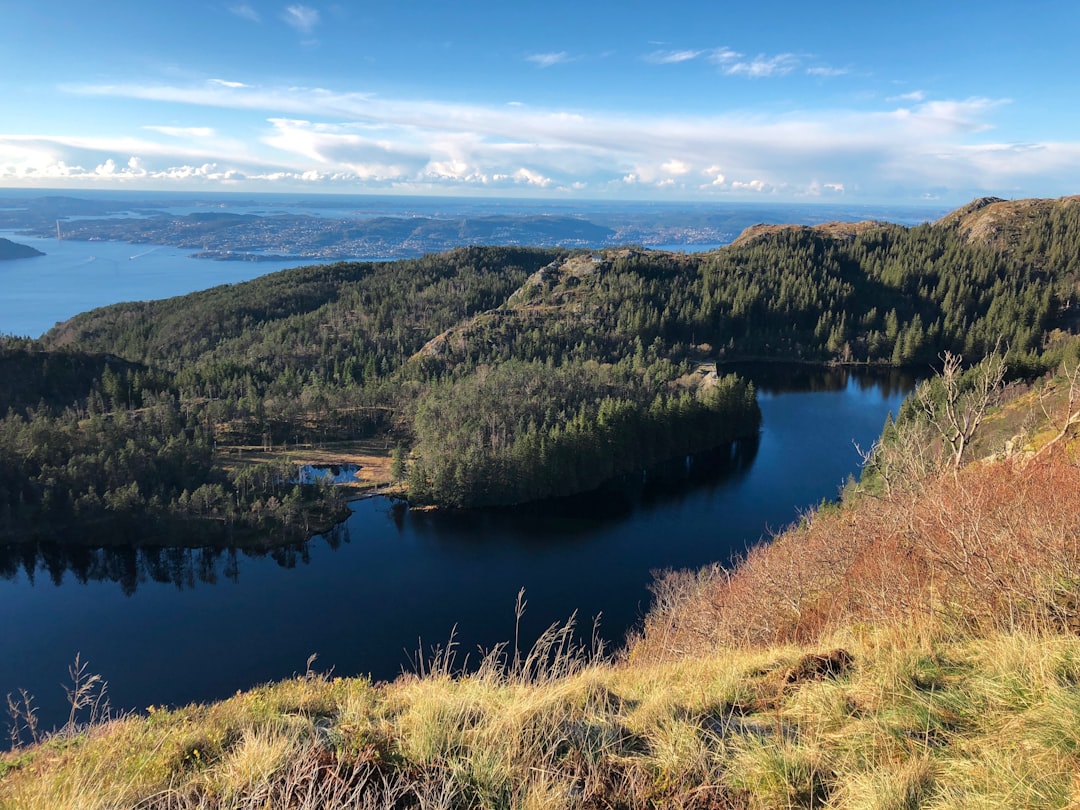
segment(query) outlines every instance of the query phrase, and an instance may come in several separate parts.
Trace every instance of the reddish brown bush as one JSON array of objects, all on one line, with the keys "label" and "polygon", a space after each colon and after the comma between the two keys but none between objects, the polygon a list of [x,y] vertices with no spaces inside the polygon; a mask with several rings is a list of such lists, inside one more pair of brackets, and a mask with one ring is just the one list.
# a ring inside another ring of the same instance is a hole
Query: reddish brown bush
[{"label": "reddish brown bush", "polygon": [[693,574],[670,574],[659,579],[653,591],[663,597],[649,616],[636,654],[662,657],[701,651],[723,645],[752,646],[789,642],[808,643],[839,627],[926,619],[973,631],[1004,627],[1080,629],[1080,469],[1060,451],[1025,463],[1015,460],[971,466],[930,480],[918,493],[896,493],[886,498],[864,497],[852,504],[813,513],[794,528],[755,548],[729,573],[716,568]]}]

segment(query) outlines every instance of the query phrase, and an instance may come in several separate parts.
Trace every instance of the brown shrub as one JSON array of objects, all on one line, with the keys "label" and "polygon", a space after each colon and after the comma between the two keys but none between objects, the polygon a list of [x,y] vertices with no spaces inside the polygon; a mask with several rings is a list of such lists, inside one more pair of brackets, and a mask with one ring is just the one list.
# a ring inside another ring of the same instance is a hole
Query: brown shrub
[{"label": "brown shrub", "polygon": [[658,580],[653,593],[663,593],[662,607],[649,612],[635,655],[659,658],[706,651],[721,646],[757,646],[787,642],[810,643],[837,629],[860,624],[892,624],[919,618],[975,631],[1012,627],[1080,630],[1080,469],[1062,451],[1025,463],[1015,460],[975,465],[931,479],[918,493],[898,492],[884,498],[864,497],[852,504],[817,512],[769,542],[753,548],[730,573],[714,567],[695,574],[668,574]]}]

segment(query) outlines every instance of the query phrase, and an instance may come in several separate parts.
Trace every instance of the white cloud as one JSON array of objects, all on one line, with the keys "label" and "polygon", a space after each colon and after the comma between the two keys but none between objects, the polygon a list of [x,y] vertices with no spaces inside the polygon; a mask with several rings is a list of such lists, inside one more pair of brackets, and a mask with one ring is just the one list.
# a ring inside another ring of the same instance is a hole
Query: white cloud
[{"label": "white cloud", "polygon": [[732,49],[725,46],[713,50],[708,56],[709,61],[718,65],[726,65],[737,61],[742,58],[742,54]]},{"label": "white cloud", "polygon": [[785,75],[793,71],[799,64],[799,59],[794,54],[783,53],[769,57],[760,55],[748,61],[728,61],[722,62],[722,70],[726,75],[745,76],[752,78],[760,78]]},{"label": "white cloud", "polygon": [[0,164],[0,177],[9,181],[20,182],[48,181],[58,179],[65,179],[86,175],[85,169],[80,166],[70,166],[64,160],[54,162],[31,166],[17,164],[11,162]]},{"label": "white cloud", "polygon": [[649,54],[644,57],[645,61],[655,64],[672,64],[695,60],[705,52],[698,50],[679,50],[677,51],[655,51]]},{"label": "white cloud", "polygon": [[[719,67],[725,75],[756,78],[787,75],[800,66],[802,59],[793,53],[784,53],[768,56],[763,54],[751,59],[746,58],[744,54],[724,45],[709,51],[692,49],[676,50],[655,50],[644,57],[645,61],[655,64],[670,64],[691,61],[703,56],[710,62]],[[834,77],[849,73],[847,69],[818,65],[805,68],[806,74],[821,77]]]},{"label": "white cloud", "polygon": [[539,173],[525,168],[521,168],[512,175],[515,181],[545,188],[551,185],[553,181],[548,177],[546,177]]},{"label": "white cloud", "polygon": [[371,130],[363,127],[343,125],[321,125],[302,120],[284,119],[271,119],[272,133],[262,138],[265,143],[289,155],[308,159],[324,165],[346,168],[360,178],[382,180],[405,177],[418,173],[428,162],[428,156],[422,151],[409,148],[404,144],[374,137]]},{"label": "white cloud", "polygon": [[1038,144],[1024,143],[997,143],[963,146],[950,159],[961,167],[971,165],[994,183],[1009,184],[1023,182],[1024,178],[1058,174],[1067,183],[1071,182],[1074,190],[1077,185],[1075,166],[1080,166],[1080,143],[1047,142]]},{"label": "white cloud", "polygon": [[961,132],[981,132],[994,128],[985,118],[988,111],[1000,105],[1009,103],[1007,99],[970,98],[965,100],[943,100],[929,101],[912,108],[899,108],[891,114],[898,120],[913,120],[941,130]]},{"label": "white cloud", "polygon": [[708,55],[708,60],[719,67],[724,75],[758,78],[787,75],[800,66],[800,58],[791,53],[783,53],[772,56],[760,55],[751,59],[744,58],[744,54],[725,46],[712,50]]},{"label": "white cloud", "polygon": [[846,191],[843,183],[821,183],[815,179],[810,182],[808,186],[795,192],[795,196],[806,197],[822,197],[825,193],[842,194]]},{"label": "white cloud", "polygon": [[530,54],[525,57],[526,60],[531,62],[542,68],[548,68],[553,66],[570,62],[575,60],[565,50],[558,52],[554,52]]},{"label": "white cloud", "polygon": [[0,178],[43,178],[50,175],[89,179],[112,158],[114,177],[134,178],[129,158],[137,155],[147,178],[223,178],[233,182],[367,183],[369,187],[444,191],[474,186],[564,193],[580,182],[596,193],[638,193],[670,180],[669,188],[697,195],[774,193],[891,194],[904,187],[912,199],[933,188],[1008,192],[1025,182],[1045,195],[1050,188],[1065,193],[1080,186],[1080,146],[1071,143],[1037,144],[984,143],[1003,100],[982,98],[923,101],[889,109],[835,110],[765,114],[660,115],[538,108],[500,103],[482,105],[381,97],[362,92],[340,93],[321,88],[225,87],[202,83],[185,86],[110,85],[68,88],[81,94],[225,108],[235,116],[249,116],[244,128],[263,127],[261,138],[232,136],[224,124],[205,134],[199,127],[148,127],[141,137],[90,138],[76,135],[0,136]]},{"label": "white cloud", "polygon": [[208,127],[182,127],[159,125],[145,125],[143,129],[157,132],[171,137],[182,138],[209,138],[215,136],[215,129]]},{"label": "white cloud", "polygon": [[701,171],[706,177],[711,178],[708,185],[714,187],[723,187],[726,182],[726,178],[721,167],[714,164]]},{"label": "white cloud", "polygon": [[891,97],[887,100],[891,102],[897,101],[920,102],[926,98],[925,93],[920,89],[900,95]]},{"label": "white cloud", "polygon": [[236,16],[243,18],[256,23],[261,22],[261,16],[253,7],[246,3],[240,3],[229,6],[229,11]]},{"label": "white cloud", "polygon": [[213,78],[208,80],[208,84],[228,88],[236,89],[249,87],[250,86],[242,82],[225,80]]},{"label": "white cloud", "polygon": [[318,10],[302,4],[297,4],[286,7],[281,15],[286,23],[301,33],[310,34],[320,21],[320,14]]},{"label": "white cloud", "polygon": [[[489,182],[492,178],[463,161],[451,159],[446,161],[433,161],[427,164],[422,173],[423,179],[450,180],[467,183],[477,183],[484,184]],[[498,175],[496,179],[505,179],[506,175]]]},{"label": "white cloud", "polygon": [[227,173],[219,172],[217,164],[211,163],[206,163],[200,166],[195,166],[187,165],[175,167],[171,167],[159,173],[159,177],[176,180],[180,180],[197,178],[206,179],[213,179],[223,177]]}]

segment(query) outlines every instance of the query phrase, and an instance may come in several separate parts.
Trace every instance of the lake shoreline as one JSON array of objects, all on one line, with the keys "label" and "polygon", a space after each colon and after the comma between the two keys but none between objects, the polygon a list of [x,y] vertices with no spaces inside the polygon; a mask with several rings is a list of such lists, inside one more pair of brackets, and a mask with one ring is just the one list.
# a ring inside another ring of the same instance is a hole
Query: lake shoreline
[{"label": "lake shoreline", "polygon": [[814,371],[798,392],[762,395],[763,427],[759,437],[730,458],[721,451],[715,465],[677,460],[665,475],[635,476],[601,494],[513,509],[421,512],[382,494],[348,499],[349,518],[328,531],[289,546],[273,536],[239,549],[119,545],[121,538],[98,532],[113,544],[98,551],[82,546],[19,545],[0,548],[0,612],[20,617],[10,628],[0,666],[0,695],[26,688],[40,699],[43,723],[62,722],[69,710],[55,682],[78,650],[108,682],[113,705],[122,708],[212,700],[301,670],[312,651],[338,674],[371,673],[379,681],[399,673],[411,653],[447,639],[454,624],[462,655],[514,636],[514,597],[525,587],[529,605],[521,633],[531,637],[576,611],[585,624],[602,613],[602,638],[616,644],[637,620],[649,598],[650,571],[726,564],[824,498],[834,498],[848,475],[857,474],[858,458],[850,449],[852,438],[867,447],[909,387],[854,371],[848,374]]}]

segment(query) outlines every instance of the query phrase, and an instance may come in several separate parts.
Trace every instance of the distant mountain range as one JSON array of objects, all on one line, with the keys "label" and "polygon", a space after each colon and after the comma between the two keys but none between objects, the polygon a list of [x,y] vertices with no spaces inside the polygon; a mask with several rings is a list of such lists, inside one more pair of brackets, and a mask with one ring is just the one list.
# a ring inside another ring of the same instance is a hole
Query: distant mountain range
[{"label": "distant mountain range", "polygon": [[471,245],[523,246],[597,249],[629,245],[668,249],[707,250],[730,242],[747,227],[757,223],[810,225],[839,220],[870,219],[912,225],[944,215],[945,209],[907,206],[686,203],[657,204],[592,201],[573,205],[559,201],[438,199],[355,196],[327,199],[309,195],[274,195],[251,199],[222,195],[161,195],[157,197],[87,197],[55,196],[0,198],[0,230],[15,230],[43,238],[167,245],[192,251],[199,258],[251,261],[381,259],[409,258]]}]

